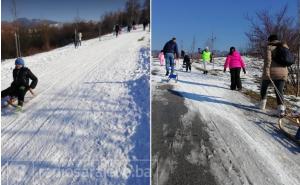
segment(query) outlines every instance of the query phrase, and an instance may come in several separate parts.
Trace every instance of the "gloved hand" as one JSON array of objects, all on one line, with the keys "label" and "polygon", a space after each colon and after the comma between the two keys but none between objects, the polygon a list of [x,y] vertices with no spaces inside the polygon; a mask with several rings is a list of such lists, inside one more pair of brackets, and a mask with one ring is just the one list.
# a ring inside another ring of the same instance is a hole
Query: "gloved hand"
[{"label": "gloved hand", "polygon": [[19,89],[20,90],[24,91],[26,88],[25,86],[20,86]]},{"label": "gloved hand", "polygon": [[244,74],[246,74],[246,71],[244,67],[243,70]]},{"label": "gloved hand", "polygon": [[224,68],[223,72],[225,73],[226,72],[226,68]]}]

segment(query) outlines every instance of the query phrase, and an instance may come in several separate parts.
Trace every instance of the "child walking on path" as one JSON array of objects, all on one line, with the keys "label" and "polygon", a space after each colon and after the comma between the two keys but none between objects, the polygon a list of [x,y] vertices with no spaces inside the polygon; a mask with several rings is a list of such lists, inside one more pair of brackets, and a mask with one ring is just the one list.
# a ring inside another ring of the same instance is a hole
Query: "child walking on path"
[{"label": "child walking on path", "polygon": [[246,74],[244,61],[242,59],[240,55],[233,46],[232,48],[231,46],[230,51],[226,59],[224,66],[224,72],[226,72],[226,70],[229,66],[231,77],[231,84],[230,89],[232,90],[236,90],[236,87],[239,92],[242,88],[242,85],[240,77],[240,72],[242,67],[244,74]]},{"label": "child walking on path", "polygon": [[161,66],[163,66],[165,62],[165,59],[164,54],[162,49],[158,56],[160,63]]},{"label": "child walking on path", "polygon": [[183,64],[184,63],[186,67],[186,72],[188,72],[188,69],[191,73],[191,64],[190,57],[187,55],[185,55],[184,58]]}]

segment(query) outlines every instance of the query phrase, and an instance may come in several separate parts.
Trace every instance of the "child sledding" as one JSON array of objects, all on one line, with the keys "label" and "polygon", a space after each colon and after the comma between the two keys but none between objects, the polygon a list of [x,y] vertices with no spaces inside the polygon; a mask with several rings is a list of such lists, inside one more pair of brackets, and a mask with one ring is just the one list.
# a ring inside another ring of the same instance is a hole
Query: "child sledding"
[{"label": "child sledding", "polygon": [[[25,63],[23,59],[18,57],[15,61],[15,68],[13,71],[13,81],[9,87],[1,92],[1,99],[5,99],[4,107],[10,105],[15,107],[17,111],[21,111],[23,106],[25,96],[28,90],[29,91],[33,94],[33,90],[36,86],[38,82],[38,78],[33,74],[29,68],[25,67]],[[17,104],[14,104],[16,100],[17,100]],[[31,84],[30,82],[31,79]]]}]

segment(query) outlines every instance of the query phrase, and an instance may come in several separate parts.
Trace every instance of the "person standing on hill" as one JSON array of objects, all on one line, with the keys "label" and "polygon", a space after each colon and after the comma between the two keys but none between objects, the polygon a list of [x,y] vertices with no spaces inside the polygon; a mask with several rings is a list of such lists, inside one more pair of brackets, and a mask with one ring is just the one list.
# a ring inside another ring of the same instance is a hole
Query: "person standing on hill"
[{"label": "person standing on hill", "polygon": [[127,31],[130,32],[132,28],[132,25],[129,23],[127,27]]},{"label": "person standing on hill", "polygon": [[287,48],[288,48],[288,46],[281,43],[278,39],[277,35],[270,35],[268,38],[268,43],[267,47],[266,56],[264,60],[264,63],[262,77],[261,90],[260,92],[261,96],[261,100],[258,106],[261,110],[264,110],[266,105],[267,99],[267,90],[270,83],[274,82],[275,86],[278,90],[280,92],[275,91],[278,106],[277,109],[278,116],[283,116],[285,113],[283,90],[288,76],[288,71],[287,67],[280,64],[278,62],[274,56],[276,48],[281,47],[281,46]]},{"label": "person standing on hill", "polygon": [[203,74],[207,74],[208,73],[207,68],[207,63],[208,63],[210,62],[212,58],[211,57],[211,52],[210,52],[208,47],[206,47],[204,51],[202,53],[202,59],[204,70]]},{"label": "person standing on hill", "polygon": [[236,87],[239,92],[242,88],[242,85],[240,77],[240,72],[242,68],[245,75],[246,74],[245,65],[243,60],[240,55],[236,50],[235,47],[231,47],[230,50],[230,51],[226,59],[224,66],[224,72],[226,72],[226,70],[229,66],[231,77],[231,84],[230,89],[232,90],[236,90]]},{"label": "person standing on hill", "polygon": [[80,32],[78,32],[78,45],[81,46],[82,37],[82,33]]},{"label": "person standing on hill", "polygon": [[[12,103],[14,97],[18,97],[18,102],[17,111],[23,110],[22,109],[22,107],[24,102],[25,94],[26,94],[28,90],[33,94],[32,89],[34,89],[36,86],[38,82],[38,78],[33,74],[29,68],[23,66],[26,64],[22,58],[17,58],[15,61],[15,68],[13,71],[13,81],[11,84],[11,86],[1,92],[1,98],[4,98],[9,96],[9,100],[8,101]],[[31,80],[31,82],[29,85],[29,80]]]},{"label": "person standing on hill", "polygon": [[144,19],[143,24],[143,29],[145,32],[147,25],[148,27],[149,21],[146,19]]},{"label": "person standing on hill", "polygon": [[73,35],[73,39],[75,48],[79,47],[78,46],[78,35],[76,31],[75,32]]},{"label": "person standing on hill", "polygon": [[166,68],[166,76],[170,75],[169,74],[169,69],[171,66],[171,74],[173,74],[174,70],[174,59],[176,54],[176,58],[179,58],[178,45],[177,47],[176,38],[174,37],[164,45],[163,50],[165,56]]},{"label": "person standing on hill", "polygon": [[117,23],[115,26],[115,32],[117,38],[118,36],[120,31],[120,27]]}]

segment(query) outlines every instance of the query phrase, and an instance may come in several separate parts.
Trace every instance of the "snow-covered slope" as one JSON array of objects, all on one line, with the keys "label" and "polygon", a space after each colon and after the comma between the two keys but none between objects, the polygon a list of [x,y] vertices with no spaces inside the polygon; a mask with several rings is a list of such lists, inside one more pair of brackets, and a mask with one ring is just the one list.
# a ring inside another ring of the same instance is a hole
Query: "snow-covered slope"
[{"label": "snow-covered slope", "polygon": [[[277,128],[277,119],[269,116],[255,109],[254,104],[240,92],[229,90],[230,80],[230,74],[222,72],[222,64],[214,66],[219,70],[210,71],[208,76],[199,71],[195,67],[202,68],[201,64],[194,63],[192,69],[191,73],[178,71],[179,79],[177,83],[173,82],[168,82],[175,87],[171,92],[178,94],[184,98],[185,105],[189,110],[187,115],[181,115],[185,120],[191,115],[198,114],[205,124],[210,137],[210,141],[213,145],[214,150],[211,151],[200,143],[190,143],[193,147],[189,155],[184,156],[195,165],[200,165],[207,162],[210,164],[211,170],[218,180],[220,184],[238,184],[292,185],[296,185],[300,184],[300,148],[284,136]],[[154,59],[151,70],[155,71],[155,75],[151,77],[153,86],[157,86],[167,83],[164,81],[165,67],[160,66],[158,60]],[[257,92],[256,85],[251,83],[251,74],[255,74],[258,72],[249,68],[247,76],[243,75],[245,87],[252,88]],[[162,169],[165,169],[164,164],[168,164],[173,162],[160,161],[158,166]],[[182,130],[190,125],[183,125],[188,122],[183,120]],[[225,64],[223,59],[219,59],[219,63]],[[249,58],[248,65],[251,65]],[[210,64],[209,69],[213,69]],[[153,94],[157,93],[154,90]]]},{"label": "snow-covered slope", "polygon": [[[40,80],[35,90],[36,95],[33,99],[29,92],[25,100],[24,112],[16,114],[12,112],[11,108],[3,109],[1,121],[2,147],[2,184],[82,184],[142,184],[149,184],[149,178],[140,176],[137,179],[135,172],[137,168],[149,168],[149,84],[149,54],[150,32],[143,32],[141,28],[130,33],[123,33],[117,38],[111,34],[102,37],[101,41],[94,39],[82,42],[82,46],[76,49],[71,45],[48,52],[24,58],[26,64]],[[12,79],[13,60],[2,61],[1,72],[1,89],[8,87]]]}]

